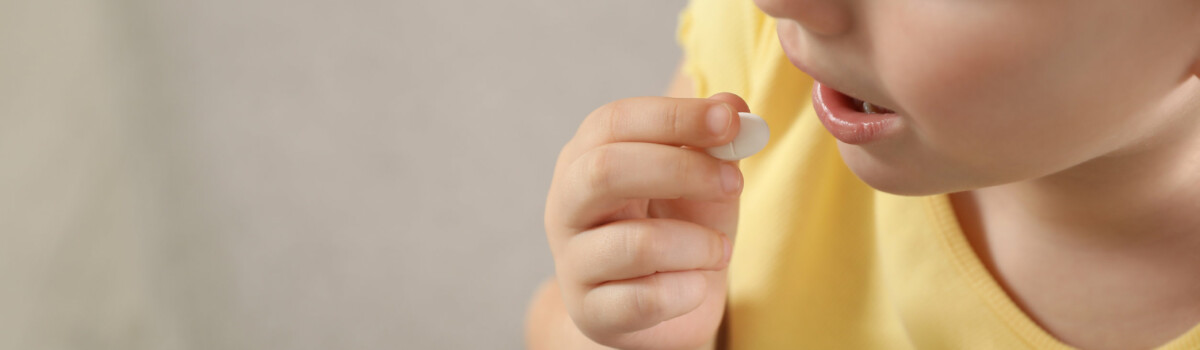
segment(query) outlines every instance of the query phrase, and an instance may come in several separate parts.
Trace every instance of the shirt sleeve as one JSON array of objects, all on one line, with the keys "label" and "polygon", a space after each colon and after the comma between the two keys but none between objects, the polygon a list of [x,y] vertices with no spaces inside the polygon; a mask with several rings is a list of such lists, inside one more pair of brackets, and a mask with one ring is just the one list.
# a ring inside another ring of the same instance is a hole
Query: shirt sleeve
[{"label": "shirt sleeve", "polygon": [[720,92],[730,92],[744,96],[749,92],[751,71],[755,55],[761,54],[764,30],[774,31],[773,25],[768,25],[767,18],[754,4],[752,0],[691,0],[678,16],[676,39],[684,55],[683,73],[692,80],[695,96],[704,97]]}]

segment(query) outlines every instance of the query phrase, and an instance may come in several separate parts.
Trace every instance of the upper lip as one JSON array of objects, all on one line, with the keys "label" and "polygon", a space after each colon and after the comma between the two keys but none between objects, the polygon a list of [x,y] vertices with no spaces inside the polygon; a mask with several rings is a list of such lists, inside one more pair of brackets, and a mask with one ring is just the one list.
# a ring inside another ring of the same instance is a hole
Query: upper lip
[{"label": "upper lip", "polygon": [[880,103],[878,99],[863,98],[862,96],[877,96],[877,94],[869,93],[864,94],[859,90],[848,89],[837,80],[829,79],[830,77],[813,69],[798,59],[789,56],[789,60],[799,69],[809,75],[814,79],[822,84],[827,86],[849,97],[865,102],[878,107],[882,107],[899,113],[900,110],[890,103],[885,101]]},{"label": "upper lip", "polygon": [[899,112],[899,109],[895,108],[892,104],[885,102],[880,102],[877,99],[865,98],[861,96],[875,96],[875,94],[865,93],[867,94],[860,94],[858,90],[846,89],[837,81],[823,79],[812,73],[813,78],[825,85],[851,98],[861,101],[869,103],[874,106],[884,108],[893,111]]}]

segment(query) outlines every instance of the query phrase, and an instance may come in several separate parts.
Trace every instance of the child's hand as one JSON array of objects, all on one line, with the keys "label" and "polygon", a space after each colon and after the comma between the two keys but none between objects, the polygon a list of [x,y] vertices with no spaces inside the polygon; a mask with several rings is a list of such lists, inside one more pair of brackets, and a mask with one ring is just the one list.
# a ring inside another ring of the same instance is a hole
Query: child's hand
[{"label": "child's hand", "polygon": [[739,130],[738,112],[750,112],[744,101],[735,95],[724,93],[705,99],[686,99],[647,97],[619,100],[598,109],[587,117],[572,140],[560,152],[547,202],[545,223],[565,307],[577,327],[594,342],[623,349],[684,349],[711,348],[724,311],[726,291],[726,268],[737,223],[738,199],[743,184],[736,162],[723,162],[705,153],[704,148],[730,143]]}]

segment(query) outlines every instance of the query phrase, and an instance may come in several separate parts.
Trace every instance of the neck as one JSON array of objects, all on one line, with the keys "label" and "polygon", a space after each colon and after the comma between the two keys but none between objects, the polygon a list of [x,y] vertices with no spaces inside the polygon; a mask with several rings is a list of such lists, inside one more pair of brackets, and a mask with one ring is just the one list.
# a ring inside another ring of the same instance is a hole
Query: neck
[{"label": "neck", "polygon": [[1055,174],[1035,179],[975,190],[968,194],[957,194],[958,198],[972,201],[979,211],[985,231],[996,229],[1004,231],[1017,230],[1042,234],[1070,236],[1098,243],[1103,241],[1126,242],[1133,237],[1150,238],[1185,235],[1200,242],[1200,188],[1200,110],[1193,101],[1197,89],[1180,89],[1185,92],[1178,103],[1167,103],[1171,110],[1160,112],[1176,115],[1172,123],[1144,141],[1130,142],[1135,145],[1091,160]]},{"label": "neck", "polygon": [[[1200,304],[1195,297],[1200,291],[1200,280],[1195,278],[1200,263],[1200,187],[1200,108],[1184,108],[1180,105],[1175,122],[1132,146],[1042,178],[951,194],[951,200],[966,237],[980,259],[1008,295],[1031,318],[1050,333],[1070,344],[1087,344],[1095,341],[1079,334],[1101,335],[1109,330],[1137,334],[1145,344],[1159,344],[1173,338],[1200,323]],[[1188,92],[1200,97],[1199,89]]]}]

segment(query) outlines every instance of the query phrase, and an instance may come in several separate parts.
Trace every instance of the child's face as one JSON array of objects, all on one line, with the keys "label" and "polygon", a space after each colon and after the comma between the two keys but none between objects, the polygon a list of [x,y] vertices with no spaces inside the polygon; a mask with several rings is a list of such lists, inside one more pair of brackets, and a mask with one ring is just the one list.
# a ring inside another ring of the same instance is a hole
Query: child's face
[{"label": "child's face", "polygon": [[857,146],[838,143],[845,161],[857,175],[877,189],[900,194],[929,194],[971,189],[1045,176],[1105,155],[1128,154],[1170,141],[1174,130],[1180,135],[1192,133],[1200,117],[1200,79],[1194,78],[1200,57],[1200,0],[892,0],[868,1],[806,0],[755,0],[764,11],[779,19],[779,37],[790,59],[825,84],[844,93],[891,108],[901,115],[902,132],[876,142]]}]

